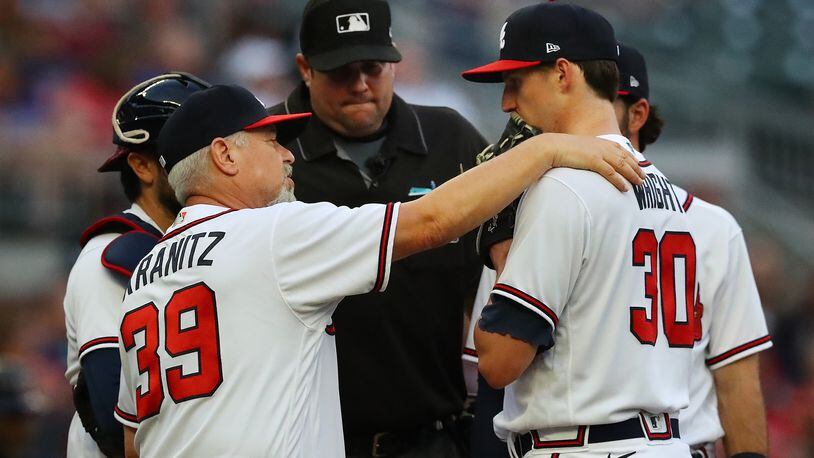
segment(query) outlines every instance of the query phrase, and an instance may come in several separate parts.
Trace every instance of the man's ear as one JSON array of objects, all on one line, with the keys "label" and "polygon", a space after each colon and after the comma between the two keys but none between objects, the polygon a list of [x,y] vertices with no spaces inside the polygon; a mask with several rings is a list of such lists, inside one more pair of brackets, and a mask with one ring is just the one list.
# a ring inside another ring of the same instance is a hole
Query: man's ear
[{"label": "man's ear", "polygon": [[556,76],[558,84],[562,92],[566,92],[573,86],[576,73],[580,68],[573,63],[563,58],[559,58],[555,61],[554,68],[554,73]]},{"label": "man's ear", "polygon": [[310,88],[311,80],[313,75],[313,71],[310,65],[305,57],[302,53],[297,53],[295,60],[297,67],[302,79],[305,83],[308,88]]},{"label": "man's ear", "polygon": [[140,181],[146,186],[151,186],[155,181],[159,172],[158,167],[160,167],[156,160],[150,158],[144,154],[136,152],[130,152],[127,157],[127,161],[128,165],[133,171]]},{"label": "man's ear", "polygon": [[648,119],[650,107],[648,101],[642,97],[641,99],[631,105],[628,109],[628,117],[629,121],[628,125],[630,132],[639,132]]},{"label": "man's ear", "polygon": [[236,154],[234,147],[227,142],[224,138],[217,137],[210,143],[210,157],[215,167],[222,173],[229,176],[233,176],[237,174],[239,170]]}]

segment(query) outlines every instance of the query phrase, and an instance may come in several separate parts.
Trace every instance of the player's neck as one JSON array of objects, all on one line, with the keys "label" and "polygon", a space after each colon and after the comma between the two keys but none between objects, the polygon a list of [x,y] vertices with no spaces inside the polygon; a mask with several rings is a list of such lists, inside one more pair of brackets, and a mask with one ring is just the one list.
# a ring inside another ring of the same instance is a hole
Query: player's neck
[{"label": "player's neck", "polygon": [[156,224],[160,228],[163,233],[171,225],[177,215],[161,203],[158,198],[151,193],[144,192],[135,201]]},{"label": "player's neck", "polygon": [[638,133],[630,133],[627,137],[633,147],[636,151],[641,151],[639,147],[639,137]]},{"label": "player's neck", "polygon": [[592,97],[576,105],[565,113],[559,121],[561,133],[577,135],[594,136],[612,134],[621,135],[612,104],[594,97]]}]

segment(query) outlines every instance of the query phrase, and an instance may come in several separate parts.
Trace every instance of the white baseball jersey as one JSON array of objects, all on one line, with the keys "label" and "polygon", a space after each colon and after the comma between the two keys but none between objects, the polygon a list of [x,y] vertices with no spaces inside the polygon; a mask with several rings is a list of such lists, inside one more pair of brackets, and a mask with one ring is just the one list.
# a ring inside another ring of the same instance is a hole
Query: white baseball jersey
[{"label": "white baseball jersey", "polygon": [[211,205],[195,205],[182,210],[173,226],[139,265],[128,286],[120,330],[122,369],[122,382],[116,416],[123,424],[137,429],[135,442],[141,456],[217,456],[344,457],[335,350],[331,314],[344,296],[383,290],[387,284],[399,204],[380,205],[372,204],[353,209],[325,203],[309,204],[294,201],[260,209],[231,210]]},{"label": "white baseball jersey", "polygon": [[679,187],[674,187],[691,223],[699,259],[698,267],[700,302],[696,324],[696,335],[690,391],[690,406],[680,413],[682,440],[692,445],[715,441],[724,435],[719,419],[714,381],[712,371],[750,355],[768,349],[772,344],[766,325],[741,228],[726,210],[695,197]]},{"label": "white baseball jersey", "polygon": [[[81,251],[69,275],[64,302],[64,308],[68,346],[66,377],[72,387],[76,385],[78,375],[81,369],[80,361],[86,355],[95,350],[103,348],[118,348],[118,326],[121,313],[121,304],[125,288],[125,280],[104,267],[101,260],[102,254],[107,245],[121,234],[115,233],[106,233],[94,237],[88,241]],[[67,457],[104,457],[93,438],[85,431],[77,414],[75,414],[70,426],[67,449]],[[134,214],[160,231],[157,225],[136,203],[124,212]]]},{"label": "white baseball jersey", "polygon": [[538,355],[519,378],[505,389],[504,410],[494,418],[495,432],[504,440],[509,432],[520,433],[554,427],[613,423],[637,417],[641,412],[666,413],[675,418],[679,410],[688,406],[688,390],[693,341],[693,305],[696,289],[696,254],[689,222],[668,180],[620,135],[605,135],[600,137],[618,142],[636,156],[648,176],[644,184],[627,193],[620,193],[596,173],[564,168],[552,170],[525,192],[518,210],[515,233],[505,270],[491,292],[533,312],[553,331],[554,346]]}]

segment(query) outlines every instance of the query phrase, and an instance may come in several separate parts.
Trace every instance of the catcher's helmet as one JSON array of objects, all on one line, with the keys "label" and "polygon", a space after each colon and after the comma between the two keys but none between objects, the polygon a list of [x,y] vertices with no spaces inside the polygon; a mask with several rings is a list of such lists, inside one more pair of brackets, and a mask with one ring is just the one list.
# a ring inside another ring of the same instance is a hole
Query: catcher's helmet
[{"label": "catcher's helmet", "polygon": [[124,94],[115,106],[112,116],[113,143],[119,146],[116,151],[97,171],[102,172],[121,170],[127,155],[127,150],[134,147],[154,151],[159,133],[165,122],[192,93],[211,87],[211,85],[191,74],[180,72],[171,72],[147,80],[137,85]]}]

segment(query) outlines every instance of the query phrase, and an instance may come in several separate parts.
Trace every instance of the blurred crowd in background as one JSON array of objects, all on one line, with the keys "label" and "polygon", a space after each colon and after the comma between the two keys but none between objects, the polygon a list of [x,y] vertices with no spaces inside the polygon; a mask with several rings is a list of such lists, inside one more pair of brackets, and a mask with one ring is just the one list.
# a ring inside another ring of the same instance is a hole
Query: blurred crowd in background
[{"label": "blurred crowd in background", "polygon": [[[67,273],[79,250],[78,236],[91,221],[127,206],[116,175],[95,173],[97,168],[111,152],[111,110],[121,94],[137,82],[170,69],[195,73],[214,83],[235,82],[248,87],[268,106],[282,100],[299,81],[294,67],[299,20],[306,0],[0,0],[0,317],[0,456],[62,457],[72,408],[70,388],[64,378],[66,347],[62,301]],[[601,2],[576,2],[599,10],[615,25],[618,39],[639,48],[648,60],[652,97],[666,121],[663,138],[647,149],[647,156],[678,183],[709,201],[730,209],[744,227],[754,270],[776,347],[762,354],[764,392],[767,404],[773,457],[814,457],[814,153],[814,8],[811,0],[713,0],[608,0]],[[459,78],[459,72],[496,56],[499,29],[508,13],[533,0],[392,0],[394,38],[405,59],[397,68],[396,92],[412,103],[450,106],[462,112],[489,139],[497,139],[507,116],[499,111],[501,85],[471,85]]]}]

